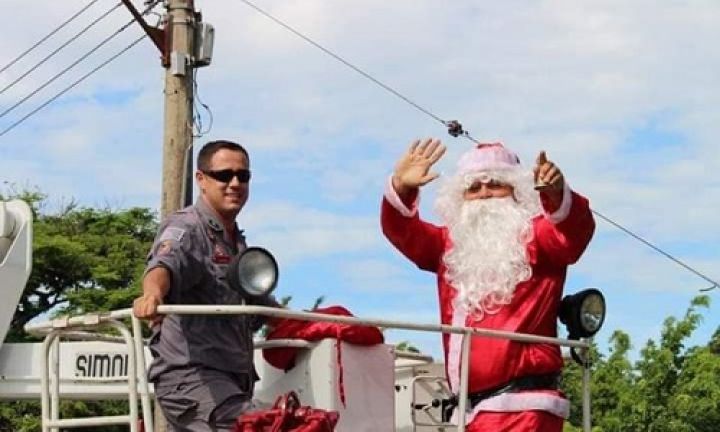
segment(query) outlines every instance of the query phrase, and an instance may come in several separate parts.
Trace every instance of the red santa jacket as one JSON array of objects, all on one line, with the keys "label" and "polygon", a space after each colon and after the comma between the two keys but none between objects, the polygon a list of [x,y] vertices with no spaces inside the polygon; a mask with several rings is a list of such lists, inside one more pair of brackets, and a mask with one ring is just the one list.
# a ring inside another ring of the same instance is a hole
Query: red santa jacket
[{"label": "red santa jacket", "polygon": [[[555,337],[557,328],[557,315],[568,265],[577,261],[590,241],[595,225],[587,199],[566,188],[563,204],[553,215],[539,215],[533,219],[534,238],[526,247],[533,275],[530,279],[517,285],[510,304],[504,306],[496,314],[487,314],[480,320],[452,306],[457,290],[446,281],[446,268],[442,258],[451,246],[448,229],[421,220],[417,212],[417,201],[409,208],[396,197],[390,186],[382,203],[381,220],[383,232],[393,245],[420,268],[437,274],[438,293],[442,324],[477,327]],[[470,353],[469,392],[491,389],[520,376],[559,372],[563,364],[559,346],[550,344],[529,344],[500,339],[472,337]],[[448,378],[454,390],[458,390],[460,348],[460,336],[443,334],[443,342]]]}]

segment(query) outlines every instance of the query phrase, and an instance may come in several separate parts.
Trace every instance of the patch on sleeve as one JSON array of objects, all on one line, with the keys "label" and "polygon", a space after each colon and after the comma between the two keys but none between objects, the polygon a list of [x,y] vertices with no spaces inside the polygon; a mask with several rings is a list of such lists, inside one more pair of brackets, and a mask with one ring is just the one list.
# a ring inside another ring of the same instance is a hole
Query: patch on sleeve
[{"label": "patch on sleeve", "polygon": [[183,229],[175,227],[167,227],[162,233],[157,242],[163,243],[162,242],[170,240],[174,241],[179,242],[181,241],[186,231]]},{"label": "patch on sleeve", "polygon": [[171,251],[172,247],[173,240],[165,240],[161,242],[157,245],[156,251],[156,255],[159,256],[165,255],[169,253]]}]

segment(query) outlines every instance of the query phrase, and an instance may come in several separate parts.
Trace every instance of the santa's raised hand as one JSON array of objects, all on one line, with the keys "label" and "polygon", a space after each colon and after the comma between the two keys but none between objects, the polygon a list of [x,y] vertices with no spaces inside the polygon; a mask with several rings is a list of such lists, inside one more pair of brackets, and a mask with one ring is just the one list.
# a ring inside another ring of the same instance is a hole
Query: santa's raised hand
[{"label": "santa's raised hand", "polygon": [[540,193],[545,195],[554,203],[559,205],[562,199],[565,182],[564,176],[558,166],[548,159],[545,151],[541,151],[536,160],[536,164],[534,168],[534,172],[536,183],[536,188]]},{"label": "santa's raised hand", "polygon": [[444,155],[446,148],[439,139],[426,138],[422,140],[416,140],[412,142],[407,151],[399,160],[396,165],[392,179],[392,185],[396,192],[401,195],[405,195],[413,192],[417,189],[436,179],[441,174],[434,172],[430,172],[430,168]]}]

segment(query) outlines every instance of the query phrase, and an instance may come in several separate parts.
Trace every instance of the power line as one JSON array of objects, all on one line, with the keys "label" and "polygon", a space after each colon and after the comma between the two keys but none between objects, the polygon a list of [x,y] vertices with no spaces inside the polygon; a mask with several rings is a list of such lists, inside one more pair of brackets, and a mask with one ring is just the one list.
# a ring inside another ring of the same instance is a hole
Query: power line
[{"label": "power line", "polygon": [[[63,95],[68,91],[111,62],[144,39],[148,35],[143,35],[125,48],[81,77],[57,94],[35,109],[5,129],[0,134],[1,137],[22,123],[30,117]],[[87,57],[111,39],[131,25],[131,24],[137,20],[133,19],[123,26],[82,57],[56,76],[22,100],[9,109],[13,109],[53,81],[59,76]],[[145,15],[151,12],[161,0],[153,0],[145,9],[141,15]],[[6,110],[0,117],[4,116],[8,111]]]},{"label": "power line", "polygon": [[591,210],[595,215],[619,229],[672,261],[701,278],[712,284],[710,287],[700,291],[708,291],[720,286],[720,283],[707,276],[684,262],[678,258],[656,246],[650,242],[614,221],[595,210]]},{"label": "power line", "polygon": [[451,135],[456,136],[462,136],[476,143],[480,142],[472,137],[468,131],[463,130],[458,121],[446,121],[407,97],[388,85],[382,82],[347,60],[320,44],[316,42],[309,37],[247,0],[239,0],[266,17],[325,53],[353,70],[382,88],[448,128]]},{"label": "power line", "polygon": [[[338,55],[313,40],[279,19],[254,4],[248,0],[239,0],[258,12],[325,53],[368,79],[437,121],[448,127],[451,135],[456,136],[461,135],[477,143],[479,142],[471,137],[468,132],[463,130],[459,123],[455,121],[445,121],[428,110],[417,104],[388,85],[385,84]],[[594,214],[629,235],[696,275],[711,283],[713,285],[700,291],[708,291],[720,287],[720,283],[707,276],[674,256],[658,247],[614,221],[598,212],[593,210]]]},{"label": "power line", "polygon": [[33,66],[23,74],[10,83],[1,90],[0,91],[0,95],[1,95],[39,67],[63,49],[82,35],[99,22],[101,21],[122,5],[122,3],[118,3],[113,7],[97,18],[79,32],[72,37]]},{"label": "power line", "polygon": [[81,9],[52,31],[42,38],[32,46],[0,69],[0,73],[5,71],[16,63],[45,41],[51,37],[64,27],[83,13],[99,0],[93,0]]},{"label": "power line", "polygon": [[60,97],[90,76],[123,54],[136,45],[148,35],[143,35],[137,39],[120,51],[81,77],[41,105],[36,108],[17,121],[12,124],[1,132],[0,133],[0,138],[4,135],[22,123],[30,117]]},{"label": "power line", "polygon": [[135,22],[134,18],[104,39],[97,45],[71,64],[44,83],[29,94],[8,108],[0,114],[0,119],[6,115],[43,89],[81,62],[91,55]]}]

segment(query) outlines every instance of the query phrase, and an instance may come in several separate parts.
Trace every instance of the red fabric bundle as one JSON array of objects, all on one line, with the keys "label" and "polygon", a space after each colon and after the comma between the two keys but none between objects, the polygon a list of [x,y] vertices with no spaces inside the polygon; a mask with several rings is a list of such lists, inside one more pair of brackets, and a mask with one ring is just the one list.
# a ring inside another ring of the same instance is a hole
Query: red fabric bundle
[{"label": "red fabric bundle", "polygon": [[[382,332],[376,327],[327,322],[316,322],[291,319],[281,319],[276,322],[273,328],[267,336],[267,340],[280,339],[300,339],[308,341],[317,341],[328,338],[333,338],[353,344],[364,345],[371,345],[383,343],[384,339]],[[298,348],[265,348],[262,355],[266,361],[275,367],[286,371],[294,367]],[[343,316],[353,316],[347,309],[341,306],[332,306],[313,310],[314,313]],[[340,343],[337,347],[337,360],[339,368],[339,383],[340,399],[344,405],[346,399],[344,394]]]},{"label": "red fabric bundle", "polygon": [[[300,339],[308,341],[317,341],[327,338],[333,338],[353,344],[364,345],[372,345],[385,342],[382,332],[376,327],[352,325],[338,323],[305,321],[292,319],[280,319],[274,326],[267,336],[266,340],[281,339]],[[294,367],[298,348],[268,348],[263,350],[263,356],[266,361],[275,367],[284,370],[288,370]],[[343,316],[353,316],[347,309],[341,306],[332,306],[313,310],[314,313]]]},{"label": "red fabric bundle", "polygon": [[328,411],[307,406],[300,406],[298,396],[294,391],[279,397],[271,409],[249,413],[238,418],[234,428],[234,432],[332,432],[339,419],[339,414],[335,411]]}]

